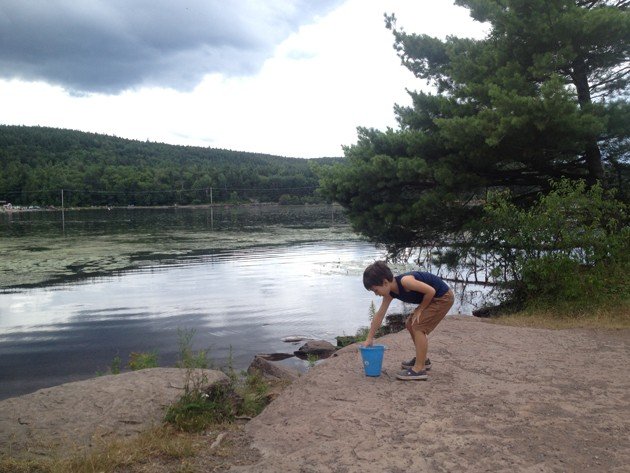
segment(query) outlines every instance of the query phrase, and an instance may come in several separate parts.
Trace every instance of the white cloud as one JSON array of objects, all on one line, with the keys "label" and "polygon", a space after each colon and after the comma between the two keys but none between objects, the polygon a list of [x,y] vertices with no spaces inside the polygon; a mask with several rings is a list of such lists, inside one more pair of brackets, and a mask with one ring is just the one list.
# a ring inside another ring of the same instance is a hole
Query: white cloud
[{"label": "white cloud", "polygon": [[189,93],[160,88],[144,88],[126,91],[117,95],[95,94],[72,96],[60,88],[38,82],[0,81],[0,123],[50,126],[84,130],[136,139],[205,146],[300,157],[341,156],[341,146],[356,142],[356,126],[383,128],[396,125],[393,113],[394,103],[408,104],[405,88],[418,89],[426,86],[402,66],[392,47],[393,37],[384,27],[383,12],[395,12],[399,23],[407,31],[443,37],[449,34],[461,36],[481,36],[481,27],[468,18],[467,11],[453,6],[443,0],[348,0],[333,12],[298,30],[277,46],[256,75],[235,77],[216,72],[208,75]]}]

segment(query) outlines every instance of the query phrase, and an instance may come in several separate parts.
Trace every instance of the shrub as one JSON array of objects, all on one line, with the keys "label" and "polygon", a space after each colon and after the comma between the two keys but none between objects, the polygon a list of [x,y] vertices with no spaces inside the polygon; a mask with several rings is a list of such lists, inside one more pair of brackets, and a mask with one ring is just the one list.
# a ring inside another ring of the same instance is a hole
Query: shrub
[{"label": "shrub", "polygon": [[169,407],[165,417],[165,421],[186,432],[196,432],[204,430],[211,425],[231,421],[236,414],[239,401],[230,382],[213,384],[207,391],[202,388],[207,381],[207,376],[190,371],[190,375],[199,377],[186,383],[185,392],[178,401]]},{"label": "shrub", "polygon": [[627,303],[629,289],[626,275],[629,268],[630,236],[626,206],[597,185],[588,188],[583,181],[571,181],[564,179],[552,184],[552,192],[543,196],[529,209],[521,209],[511,203],[509,194],[500,193],[491,195],[486,209],[485,228],[477,237],[484,242],[485,252],[492,254],[497,263],[492,272],[510,291],[510,298],[527,306],[548,307],[563,307],[570,311],[582,312],[601,304]]}]

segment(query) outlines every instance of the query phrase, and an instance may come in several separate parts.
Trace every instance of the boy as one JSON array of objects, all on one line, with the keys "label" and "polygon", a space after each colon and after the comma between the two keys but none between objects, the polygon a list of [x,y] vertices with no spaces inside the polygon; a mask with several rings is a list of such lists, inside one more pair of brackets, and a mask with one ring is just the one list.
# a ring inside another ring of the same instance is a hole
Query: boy
[{"label": "boy", "polygon": [[383,298],[381,305],[374,317],[366,341],[366,346],[372,345],[376,331],[380,327],[391,301],[395,298],[405,302],[419,304],[412,314],[407,318],[406,327],[410,334],[415,346],[416,356],[412,359],[402,363],[403,371],[397,374],[397,378],[403,380],[428,380],[427,370],[431,369],[431,362],[426,358],[428,346],[427,336],[439,323],[443,319],[454,302],[454,293],[443,280],[431,273],[414,271],[394,277],[389,267],[382,261],[377,261],[366,268],[363,277],[363,282],[366,289]]}]

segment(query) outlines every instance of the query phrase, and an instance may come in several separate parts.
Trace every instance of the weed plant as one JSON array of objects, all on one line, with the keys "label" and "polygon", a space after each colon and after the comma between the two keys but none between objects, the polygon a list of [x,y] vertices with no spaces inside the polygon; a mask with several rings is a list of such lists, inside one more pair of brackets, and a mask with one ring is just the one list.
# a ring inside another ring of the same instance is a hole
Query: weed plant
[{"label": "weed plant", "polygon": [[178,330],[180,348],[178,365],[187,368],[185,385],[183,394],[174,404],[169,407],[165,416],[165,421],[180,430],[188,432],[197,432],[202,431],[213,425],[232,422],[238,416],[252,417],[260,413],[267,403],[268,385],[260,375],[243,373],[237,375],[233,368],[231,346],[227,367],[222,370],[227,376],[227,380],[208,386],[208,378],[206,372],[202,369],[210,365],[206,351],[193,352],[192,347],[192,340],[195,334],[194,330]]},{"label": "weed plant", "polygon": [[178,360],[175,366],[182,368],[193,369],[197,368],[202,369],[207,369],[212,367],[208,357],[208,350],[199,350],[195,353],[192,349],[192,340],[196,333],[196,329],[178,329],[178,343],[179,349]]},{"label": "weed plant", "polygon": [[110,367],[111,374],[120,374],[121,370],[122,362],[120,356],[116,355],[113,359],[111,364]]},{"label": "weed plant", "polygon": [[134,371],[143,369],[152,368],[158,367],[158,353],[154,351],[152,352],[132,352],[129,357],[128,368]]}]

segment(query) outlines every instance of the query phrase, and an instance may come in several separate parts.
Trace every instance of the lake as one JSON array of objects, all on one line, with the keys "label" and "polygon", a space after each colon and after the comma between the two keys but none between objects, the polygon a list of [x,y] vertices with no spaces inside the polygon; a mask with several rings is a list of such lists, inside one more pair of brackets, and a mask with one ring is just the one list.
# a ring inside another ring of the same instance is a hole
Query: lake
[{"label": "lake", "polygon": [[[337,335],[352,335],[361,327],[369,324],[370,303],[378,305],[381,300],[363,288],[361,276],[366,265],[385,256],[385,251],[354,234],[338,206],[296,206],[254,205],[235,207],[90,210],[0,213],[0,399],[29,392],[40,388],[86,378],[107,371],[115,357],[120,357],[124,368],[131,352],[158,352],[160,366],[172,366],[176,362],[181,331],[194,331],[193,349],[208,349],[209,357],[218,368],[231,361],[235,369],[246,369],[256,353],[291,353],[303,343],[283,343],[283,337],[298,336],[334,341]],[[459,297],[451,312],[471,313],[470,298]],[[292,357],[283,363],[305,370],[304,362]],[[404,311],[405,306],[393,304],[390,312]]]}]

